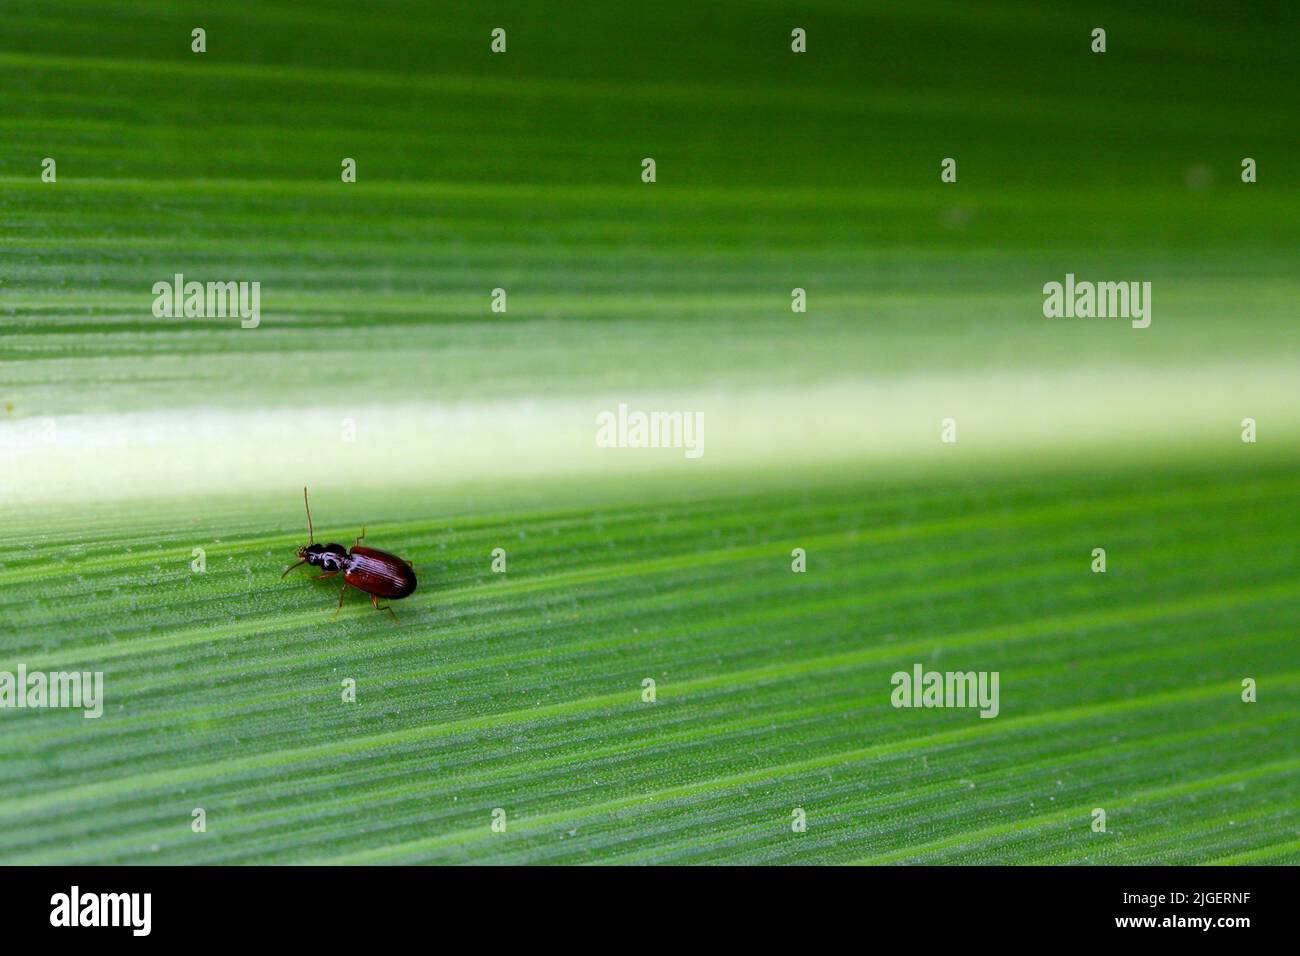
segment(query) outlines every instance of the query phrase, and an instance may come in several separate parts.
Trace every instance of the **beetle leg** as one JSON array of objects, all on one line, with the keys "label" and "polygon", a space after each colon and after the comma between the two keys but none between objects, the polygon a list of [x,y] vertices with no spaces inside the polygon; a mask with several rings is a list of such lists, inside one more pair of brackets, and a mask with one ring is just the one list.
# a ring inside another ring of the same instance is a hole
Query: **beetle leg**
[{"label": "beetle leg", "polygon": [[388,610],[394,621],[399,623],[394,611],[392,609],[390,605],[386,605],[381,607],[378,603],[378,599],[376,595],[371,595],[372,606],[378,611],[384,610]]},{"label": "beetle leg", "polygon": [[354,547],[358,546],[362,540],[366,537],[366,528],[363,524],[362,532],[354,541]]},{"label": "beetle leg", "polygon": [[334,576],[339,573],[336,571],[327,571],[315,576],[316,580]]},{"label": "beetle leg", "polygon": [[338,614],[342,607],[347,588],[346,582],[340,593],[338,605],[334,614],[331,620],[336,620]]}]

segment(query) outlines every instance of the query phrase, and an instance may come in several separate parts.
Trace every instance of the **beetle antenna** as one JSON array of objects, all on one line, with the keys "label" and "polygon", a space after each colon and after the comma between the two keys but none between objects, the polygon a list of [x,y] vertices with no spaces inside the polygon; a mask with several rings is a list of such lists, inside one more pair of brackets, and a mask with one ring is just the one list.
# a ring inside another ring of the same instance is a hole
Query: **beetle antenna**
[{"label": "beetle antenna", "polygon": [[309,543],[314,545],[314,530],[311,517],[306,485],[304,487],[304,500],[309,528]]},{"label": "beetle antenna", "polygon": [[286,569],[282,575],[282,581],[286,577],[289,572],[304,564],[308,562],[304,559],[303,559]]}]

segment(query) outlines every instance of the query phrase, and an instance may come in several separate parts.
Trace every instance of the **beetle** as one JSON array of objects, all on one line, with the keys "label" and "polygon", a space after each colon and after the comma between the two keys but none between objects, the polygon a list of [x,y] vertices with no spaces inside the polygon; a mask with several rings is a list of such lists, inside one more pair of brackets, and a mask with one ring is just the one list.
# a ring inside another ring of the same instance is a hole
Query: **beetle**
[{"label": "beetle", "polygon": [[414,570],[408,562],[388,552],[360,546],[360,542],[366,537],[365,526],[349,551],[337,543],[317,544],[314,539],[314,532],[306,487],[304,487],[304,501],[309,529],[309,544],[298,548],[296,553],[300,560],[285,570],[282,579],[291,571],[306,563],[323,569],[317,579],[330,577],[342,572],[344,579],[338,606],[332,619],[336,619],[349,586],[368,594],[375,610],[388,610],[396,622],[396,615],[390,605],[379,605],[379,598],[398,599],[407,597],[416,590],[417,582]]}]

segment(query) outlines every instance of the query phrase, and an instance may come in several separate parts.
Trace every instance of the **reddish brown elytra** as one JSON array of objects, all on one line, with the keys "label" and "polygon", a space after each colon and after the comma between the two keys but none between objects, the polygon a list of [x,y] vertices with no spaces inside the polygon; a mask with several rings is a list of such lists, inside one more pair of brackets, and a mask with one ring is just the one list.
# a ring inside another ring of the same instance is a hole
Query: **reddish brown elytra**
[{"label": "reddish brown elytra", "polygon": [[359,545],[366,535],[364,526],[350,551],[337,543],[317,544],[314,540],[314,533],[306,487],[304,487],[304,499],[309,529],[309,544],[296,549],[299,561],[285,570],[282,579],[291,571],[306,563],[323,569],[318,578],[330,577],[342,573],[344,580],[338,606],[332,619],[336,619],[349,586],[368,594],[375,610],[388,610],[396,622],[396,616],[389,605],[379,605],[379,598],[396,599],[405,598],[415,591],[417,583],[412,565],[393,554]]}]

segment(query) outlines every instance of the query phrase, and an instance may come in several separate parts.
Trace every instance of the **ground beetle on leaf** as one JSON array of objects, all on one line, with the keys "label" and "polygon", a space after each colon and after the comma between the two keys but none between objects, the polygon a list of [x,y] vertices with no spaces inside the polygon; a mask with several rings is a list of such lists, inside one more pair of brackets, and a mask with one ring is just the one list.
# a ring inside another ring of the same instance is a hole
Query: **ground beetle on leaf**
[{"label": "ground beetle on leaf", "polygon": [[307,490],[304,486],[304,499],[309,529],[309,544],[296,549],[299,561],[285,570],[282,579],[291,571],[303,564],[309,564],[323,569],[318,578],[330,577],[342,572],[345,581],[333,619],[336,619],[349,586],[354,587],[370,596],[372,604],[376,610],[388,610],[396,622],[396,616],[389,605],[380,606],[379,598],[398,599],[405,598],[415,591],[417,583],[414,571],[410,564],[393,554],[359,545],[366,536],[364,525],[351,550],[335,543],[315,544]]}]

